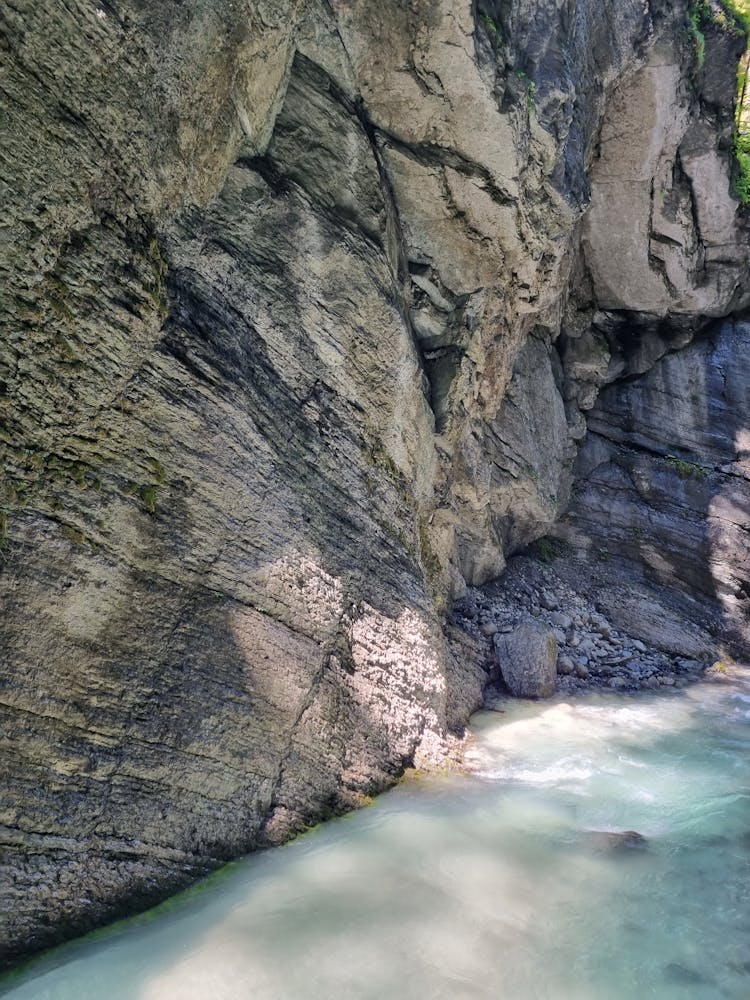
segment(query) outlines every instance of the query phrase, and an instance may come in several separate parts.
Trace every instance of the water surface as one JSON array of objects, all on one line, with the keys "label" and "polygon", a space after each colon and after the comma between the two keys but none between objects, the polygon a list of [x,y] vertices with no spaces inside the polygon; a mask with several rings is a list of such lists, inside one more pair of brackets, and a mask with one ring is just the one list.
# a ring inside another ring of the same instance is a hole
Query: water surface
[{"label": "water surface", "polygon": [[[283,848],[249,857],[152,913],[55,951],[4,986],[12,1000],[419,1000],[470,998],[577,1000],[748,998],[750,989],[750,683],[704,684],[668,695],[591,695],[573,702],[511,703],[505,713],[481,713],[474,718],[470,775],[424,779],[403,784],[358,813],[321,826]],[[612,850],[593,831],[636,830],[649,840],[645,850]]]}]

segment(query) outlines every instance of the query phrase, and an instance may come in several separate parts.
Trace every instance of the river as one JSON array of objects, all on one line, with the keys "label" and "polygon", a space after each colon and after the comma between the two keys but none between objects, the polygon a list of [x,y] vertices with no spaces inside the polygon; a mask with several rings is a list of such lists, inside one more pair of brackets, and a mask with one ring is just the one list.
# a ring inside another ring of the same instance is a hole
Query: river
[{"label": "river", "polygon": [[[0,984],[0,993],[14,1000],[398,1000],[461,1000],[470,998],[603,1000],[747,998],[750,994],[750,681],[746,674],[732,681],[706,682],[670,694],[589,695],[570,701],[508,703],[504,713],[479,713],[472,721],[473,741],[467,755],[471,772],[406,781],[361,811],[319,826],[287,846],[245,858],[161,907],[52,952]],[[647,842],[621,848],[605,832],[636,830]]]}]

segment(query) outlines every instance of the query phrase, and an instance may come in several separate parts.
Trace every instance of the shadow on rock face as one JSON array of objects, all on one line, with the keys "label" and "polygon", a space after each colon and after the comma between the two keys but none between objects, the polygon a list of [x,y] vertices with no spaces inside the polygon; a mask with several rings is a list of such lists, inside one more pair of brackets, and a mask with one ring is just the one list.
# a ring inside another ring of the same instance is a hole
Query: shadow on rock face
[{"label": "shadow on rock face", "polygon": [[588,438],[579,456],[577,497],[560,529],[579,552],[587,552],[586,569],[579,560],[556,560],[555,570],[580,584],[584,574],[599,606],[618,627],[638,623],[641,638],[673,655],[702,659],[726,649],[734,656],[746,656],[749,650],[750,552],[746,527],[750,510],[749,436],[750,323],[727,320],[683,350],[665,357],[644,376],[609,386],[588,415]]}]

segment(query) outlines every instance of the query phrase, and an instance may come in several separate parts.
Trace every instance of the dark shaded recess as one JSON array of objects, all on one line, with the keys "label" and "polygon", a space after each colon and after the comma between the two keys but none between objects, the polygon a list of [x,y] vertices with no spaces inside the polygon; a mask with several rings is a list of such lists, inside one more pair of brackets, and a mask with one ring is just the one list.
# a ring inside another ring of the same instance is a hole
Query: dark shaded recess
[{"label": "dark shaded recess", "polygon": [[450,408],[449,397],[451,386],[460,368],[465,353],[460,347],[450,346],[431,351],[424,351],[424,366],[430,389],[429,402],[435,418],[435,428],[437,433],[441,433],[446,430],[450,416]]},{"label": "dark shaded recess", "polygon": [[657,317],[648,313],[640,313],[627,310],[613,310],[596,314],[592,327],[604,335],[613,353],[622,355],[628,366],[649,342],[656,340],[675,349],[681,348],[695,329],[696,321],[694,317],[672,314],[665,317]]},{"label": "dark shaded recess", "polygon": [[236,164],[259,175],[275,196],[282,196],[290,193],[292,186],[289,179],[278,166],[269,157],[241,155],[236,162]]},{"label": "dark shaded recess", "polygon": [[[624,558],[623,579],[630,573],[668,591],[661,595],[683,609],[681,613],[724,641],[741,657],[750,654],[750,483],[735,463],[748,458],[741,443],[750,433],[750,324],[745,320],[715,322],[689,346],[663,357],[646,375],[632,375],[606,387],[588,416],[589,438],[579,457],[577,496],[571,508],[574,521],[594,541],[595,549],[615,548]],[[602,594],[613,583],[611,566],[592,567],[601,576]]]}]

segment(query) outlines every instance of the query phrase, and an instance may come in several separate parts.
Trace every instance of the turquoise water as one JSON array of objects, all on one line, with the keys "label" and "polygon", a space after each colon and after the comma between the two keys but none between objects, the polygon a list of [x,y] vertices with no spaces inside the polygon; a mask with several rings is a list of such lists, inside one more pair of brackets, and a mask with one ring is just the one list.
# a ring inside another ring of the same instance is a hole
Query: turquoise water
[{"label": "turquoise water", "polygon": [[[750,998],[750,683],[741,682],[704,684],[668,695],[590,696],[573,702],[515,703],[504,714],[481,713],[473,719],[472,774],[405,783],[358,813],[324,825],[283,848],[247,858],[166,907],[54,952],[4,987],[12,1000],[346,1000],[490,998],[577,1000]],[[649,839],[646,850],[611,850],[592,832],[633,829]]]}]

